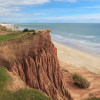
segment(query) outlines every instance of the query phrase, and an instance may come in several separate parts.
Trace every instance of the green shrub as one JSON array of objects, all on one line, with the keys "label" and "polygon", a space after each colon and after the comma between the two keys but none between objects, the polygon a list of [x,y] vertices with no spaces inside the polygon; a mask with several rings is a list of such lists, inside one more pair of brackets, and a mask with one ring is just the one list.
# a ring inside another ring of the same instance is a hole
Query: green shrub
[{"label": "green shrub", "polygon": [[89,96],[93,96],[94,95],[90,93]]},{"label": "green shrub", "polygon": [[40,31],[37,33],[42,33],[42,31]]},{"label": "green shrub", "polygon": [[90,97],[92,98],[88,98],[87,100],[100,100],[100,98],[94,97]]},{"label": "green shrub", "polygon": [[24,32],[28,32],[29,30],[27,28],[22,31]]},{"label": "green shrub", "polygon": [[2,31],[6,31],[7,30],[5,26],[2,26],[1,29]]},{"label": "green shrub", "polygon": [[69,73],[69,71],[65,69],[62,69],[63,72],[65,72]]},{"label": "green shrub", "polygon": [[35,30],[29,30],[29,32],[35,32]]},{"label": "green shrub", "polygon": [[75,82],[75,84],[76,84],[80,87],[84,89],[89,87],[90,86],[90,82],[87,82],[89,81],[77,73],[73,73],[75,74],[72,74],[72,77]]},{"label": "green shrub", "polygon": [[33,32],[33,35],[37,33]]},{"label": "green shrub", "polygon": [[35,33],[35,30],[28,30],[27,28],[22,31],[24,32],[31,32]]},{"label": "green shrub", "polygon": [[5,31],[3,30],[5,29],[1,28],[2,31]]}]

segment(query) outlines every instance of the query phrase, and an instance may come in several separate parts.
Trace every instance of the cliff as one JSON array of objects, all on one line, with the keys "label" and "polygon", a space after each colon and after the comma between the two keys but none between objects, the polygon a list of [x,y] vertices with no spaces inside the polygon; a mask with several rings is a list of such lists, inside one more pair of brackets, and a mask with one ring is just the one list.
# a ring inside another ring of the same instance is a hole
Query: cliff
[{"label": "cliff", "polygon": [[47,30],[42,33],[38,34],[37,34],[34,36],[26,38],[13,40],[7,41],[0,43],[0,66],[2,66],[6,67],[8,71],[12,72],[14,76],[15,75],[20,76],[20,77],[24,82],[27,86],[40,90],[44,92],[49,96],[56,100],[73,100],[67,89],[66,82],[65,84],[64,77],[60,71],[59,60],[58,62],[57,54],[57,50],[51,40],[50,33],[49,35],[50,30]]}]

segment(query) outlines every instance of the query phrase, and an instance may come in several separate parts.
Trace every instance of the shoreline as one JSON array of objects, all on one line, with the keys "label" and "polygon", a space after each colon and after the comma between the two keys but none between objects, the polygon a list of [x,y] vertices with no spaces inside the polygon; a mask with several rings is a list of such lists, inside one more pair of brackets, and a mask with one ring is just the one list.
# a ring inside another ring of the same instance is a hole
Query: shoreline
[{"label": "shoreline", "polygon": [[72,48],[77,49],[84,52],[91,54],[95,56],[100,57],[100,51],[86,46],[84,45],[71,42],[67,41],[68,42],[61,41],[54,39],[52,39],[52,41],[62,44],[63,44]]},{"label": "shoreline", "polygon": [[74,48],[70,47],[66,45],[62,44],[52,41],[57,49],[57,54],[59,61],[66,64],[67,65],[72,66],[77,68],[75,69],[80,68],[85,68],[87,71],[100,75],[100,57],[90,54]]}]

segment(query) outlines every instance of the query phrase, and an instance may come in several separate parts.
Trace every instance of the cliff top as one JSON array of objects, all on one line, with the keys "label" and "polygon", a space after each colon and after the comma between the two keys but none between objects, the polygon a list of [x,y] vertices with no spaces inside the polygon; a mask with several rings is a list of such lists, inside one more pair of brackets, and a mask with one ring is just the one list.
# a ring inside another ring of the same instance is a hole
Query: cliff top
[{"label": "cliff top", "polygon": [[31,37],[37,34],[43,34],[48,31],[48,32],[52,31],[48,29],[49,30],[37,30],[25,32],[17,30],[8,30],[5,26],[1,26],[0,24],[0,42],[10,40],[19,39],[24,38]]}]

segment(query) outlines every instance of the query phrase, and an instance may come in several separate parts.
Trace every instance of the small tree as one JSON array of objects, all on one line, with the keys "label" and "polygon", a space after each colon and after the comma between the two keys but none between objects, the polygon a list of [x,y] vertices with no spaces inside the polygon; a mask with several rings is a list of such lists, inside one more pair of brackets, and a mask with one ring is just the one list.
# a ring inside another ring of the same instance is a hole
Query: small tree
[{"label": "small tree", "polygon": [[35,30],[29,30],[29,32],[35,32]]},{"label": "small tree", "polygon": [[18,31],[19,26],[15,25],[14,24],[14,29],[17,29]]}]

